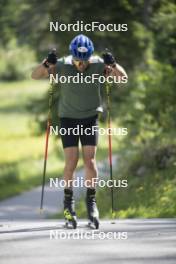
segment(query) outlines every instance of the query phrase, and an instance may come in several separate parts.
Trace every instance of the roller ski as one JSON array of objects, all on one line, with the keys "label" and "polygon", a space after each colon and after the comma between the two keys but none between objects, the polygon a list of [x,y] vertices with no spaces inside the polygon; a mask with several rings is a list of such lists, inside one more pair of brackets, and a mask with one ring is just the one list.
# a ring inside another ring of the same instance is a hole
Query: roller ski
[{"label": "roller ski", "polygon": [[65,189],[64,192],[65,195],[64,200],[64,212],[65,224],[65,228],[71,228],[76,229],[77,227],[77,219],[74,207],[75,201],[74,203],[73,195],[73,191],[69,189]]},{"label": "roller ski", "polygon": [[87,207],[88,221],[88,227],[95,229],[99,229],[99,213],[96,202],[95,195],[95,191],[96,193],[95,189],[88,189],[87,192],[86,203]]}]

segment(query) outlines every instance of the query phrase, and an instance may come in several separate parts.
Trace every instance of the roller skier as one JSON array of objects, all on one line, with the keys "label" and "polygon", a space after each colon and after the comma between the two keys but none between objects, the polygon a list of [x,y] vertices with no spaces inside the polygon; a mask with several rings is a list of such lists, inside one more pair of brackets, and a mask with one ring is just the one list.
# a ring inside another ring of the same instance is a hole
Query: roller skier
[{"label": "roller skier", "polygon": [[[79,141],[82,146],[82,153],[85,171],[85,179],[91,182],[86,191],[86,205],[89,224],[97,228],[99,227],[99,214],[96,201],[96,186],[93,179],[97,179],[98,173],[96,163],[96,154],[98,139],[98,132],[75,135],[71,129],[70,133],[62,134],[61,137],[65,158],[65,164],[63,176],[66,183],[66,186],[64,190],[64,216],[66,220],[66,226],[70,225],[76,229],[77,223],[75,208],[75,204],[72,185],[70,183],[74,178],[74,174],[79,158]],[[103,59],[98,56],[93,56],[94,48],[93,42],[87,36],[80,34],[75,37],[71,42],[69,46],[70,55],[65,57],[57,58],[56,52],[50,52],[47,57],[42,63],[35,68],[32,74],[32,78],[35,79],[47,78],[51,74],[68,77],[69,76],[75,76],[80,72],[84,77],[96,74],[107,77],[112,76],[119,78],[127,77],[125,70],[117,63],[111,53],[107,52],[103,55]],[[90,132],[94,126],[98,126],[98,113],[102,111],[100,91],[102,84],[97,82],[87,83],[83,82],[75,83],[64,82],[66,83],[60,83],[61,92],[58,109],[59,127],[68,131],[69,128],[83,127],[84,131],[89,129]]]}]

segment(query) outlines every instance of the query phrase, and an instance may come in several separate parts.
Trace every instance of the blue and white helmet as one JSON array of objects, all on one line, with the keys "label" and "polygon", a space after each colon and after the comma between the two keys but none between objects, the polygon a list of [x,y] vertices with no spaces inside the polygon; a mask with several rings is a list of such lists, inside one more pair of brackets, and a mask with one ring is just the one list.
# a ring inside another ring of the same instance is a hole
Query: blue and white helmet
[{"label": "blue and white helmet", "polygon": [[93,43],[89,38],[82,34],[80,34],[73,39],[70,44],[69,49],[73,57],[80,60],[88,60],[94,51],[94,47]]}]

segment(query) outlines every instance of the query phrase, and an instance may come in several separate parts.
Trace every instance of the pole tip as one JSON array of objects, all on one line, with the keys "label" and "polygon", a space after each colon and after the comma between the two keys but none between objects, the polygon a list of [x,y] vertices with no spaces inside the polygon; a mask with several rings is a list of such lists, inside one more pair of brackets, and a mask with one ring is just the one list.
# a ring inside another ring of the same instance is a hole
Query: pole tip
[{"label": "pole tip", "polygon": [[112,220],[111,224],[115,224],[116,212],[112,212]]},{"label": "pole tip", "polygon": [[112,212],[112,218],[115,219],[116,217],[116,212]]},{"label": "pole tip", "polygon": [[43,214],[44,211],[41,207],[39,210],[40,215]]}]

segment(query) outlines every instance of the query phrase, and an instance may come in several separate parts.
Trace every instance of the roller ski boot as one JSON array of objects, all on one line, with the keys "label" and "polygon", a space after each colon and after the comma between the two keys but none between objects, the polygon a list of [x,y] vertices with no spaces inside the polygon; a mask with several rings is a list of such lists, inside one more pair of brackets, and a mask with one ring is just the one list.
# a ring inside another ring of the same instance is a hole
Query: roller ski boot
[{"label": "roller ski boot", "polygon": [[76,229],[77,227],[77,219],[75,211],[75,202],[73,198],[73,191],[69,189],[65,189],[64,192],[64,210],[65,226],[67,228],[71,228]]},{"label": "roller ski boot", "polygon": [[86,201],[87,209],[88,218],[89,222],[88,223],[88,227],[96,229],[99,229],[99,213],[96,202],[95,196],[96,190],[94,189],[88,188],[87,191]]}]

